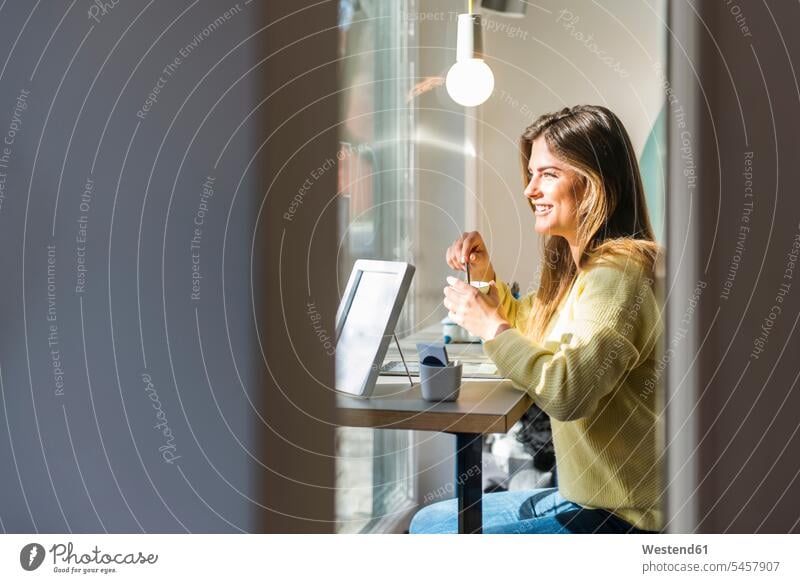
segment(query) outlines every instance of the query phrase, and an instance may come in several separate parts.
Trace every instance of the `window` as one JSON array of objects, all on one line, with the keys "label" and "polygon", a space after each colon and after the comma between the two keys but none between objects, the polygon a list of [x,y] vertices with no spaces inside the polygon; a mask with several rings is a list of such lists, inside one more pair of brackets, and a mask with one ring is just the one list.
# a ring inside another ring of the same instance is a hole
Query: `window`
[{"label": "window", "polygon": [[[407,102],[414,76],[414,66],[407,41],[414,36],[414,21],[403,17],[413,9],[413,0],[340,0],[340,134],[338,212],[340,237],[337,258],[339,269],[338,294],[342,293],[355,261],[362,258],[413,262],[412,250],[415,216],[414,152],[413,131],[415,121],[413,104]],[[336,438],[337,465],[336,494],[338,532],[367,532],[383,529],[414,502],[414,458],[411,432],[338,427]],[[406,336],[414,326],[415,295],[413,283],[396,329],[398,337]]]}]

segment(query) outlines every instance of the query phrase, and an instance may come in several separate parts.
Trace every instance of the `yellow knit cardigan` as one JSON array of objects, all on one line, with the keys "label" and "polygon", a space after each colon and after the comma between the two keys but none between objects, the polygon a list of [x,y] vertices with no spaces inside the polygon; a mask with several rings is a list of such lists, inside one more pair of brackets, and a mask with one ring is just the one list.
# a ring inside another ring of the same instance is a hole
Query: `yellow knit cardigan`
[{"label": "yellow knit cardigan", "polygon": [[623,258],[601,260],[579,272],[574,284],[551,321],[542,344],[535,343],[525,335],[534,293],[516,301],[505,282],[497,281],[503,308],[512,327],[484,343],[485,352],[495,363],[500,373],[530,395],[536,404],[550,416],[557,462],[559,491],[566,499],[588,508],[603,508],[641,529],[659,531],[663,528],[662,489],[663,448],[661,430],[658,357],[657,350],[663,330],[661,311],[653,291],[652,281],[637,262]]}]

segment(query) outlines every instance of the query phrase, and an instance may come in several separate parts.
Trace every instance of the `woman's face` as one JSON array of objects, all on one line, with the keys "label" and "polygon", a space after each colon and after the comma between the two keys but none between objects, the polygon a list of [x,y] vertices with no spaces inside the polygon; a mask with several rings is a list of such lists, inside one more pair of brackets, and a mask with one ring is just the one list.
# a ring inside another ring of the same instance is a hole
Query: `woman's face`
[{"label": "woman's face", "polygon": [[577,237],[577,206],[583,189],[579,175],[551,153],[543,136],[533,140],[529,160],[529,170],[531,178],[523,193],[535,204],[535,230],[542,234],[561,236],[574,244]]}]

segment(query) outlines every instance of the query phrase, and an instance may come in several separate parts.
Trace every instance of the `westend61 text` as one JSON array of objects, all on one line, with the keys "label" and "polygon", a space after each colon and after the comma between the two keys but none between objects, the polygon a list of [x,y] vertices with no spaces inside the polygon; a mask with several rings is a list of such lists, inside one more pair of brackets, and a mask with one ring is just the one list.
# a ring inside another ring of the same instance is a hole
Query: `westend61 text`
[{"label": "westend61 text", "polygon": [[669,545],[658,546],[654,545],[642,545],[643,554],[703,554],[708,555],[708,546],[696,544],[694,545],[679,546]]}]

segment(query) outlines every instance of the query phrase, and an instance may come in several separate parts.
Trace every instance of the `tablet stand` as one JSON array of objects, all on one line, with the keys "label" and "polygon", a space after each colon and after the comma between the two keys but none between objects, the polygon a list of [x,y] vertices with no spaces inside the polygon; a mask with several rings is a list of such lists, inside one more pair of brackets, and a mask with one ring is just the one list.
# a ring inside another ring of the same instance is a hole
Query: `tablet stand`
[{"label": "tablet stand", "polygon": [[411,386],[412,388],[414,385],[401,348],[395,332],[392,334],[399,352]]}]

